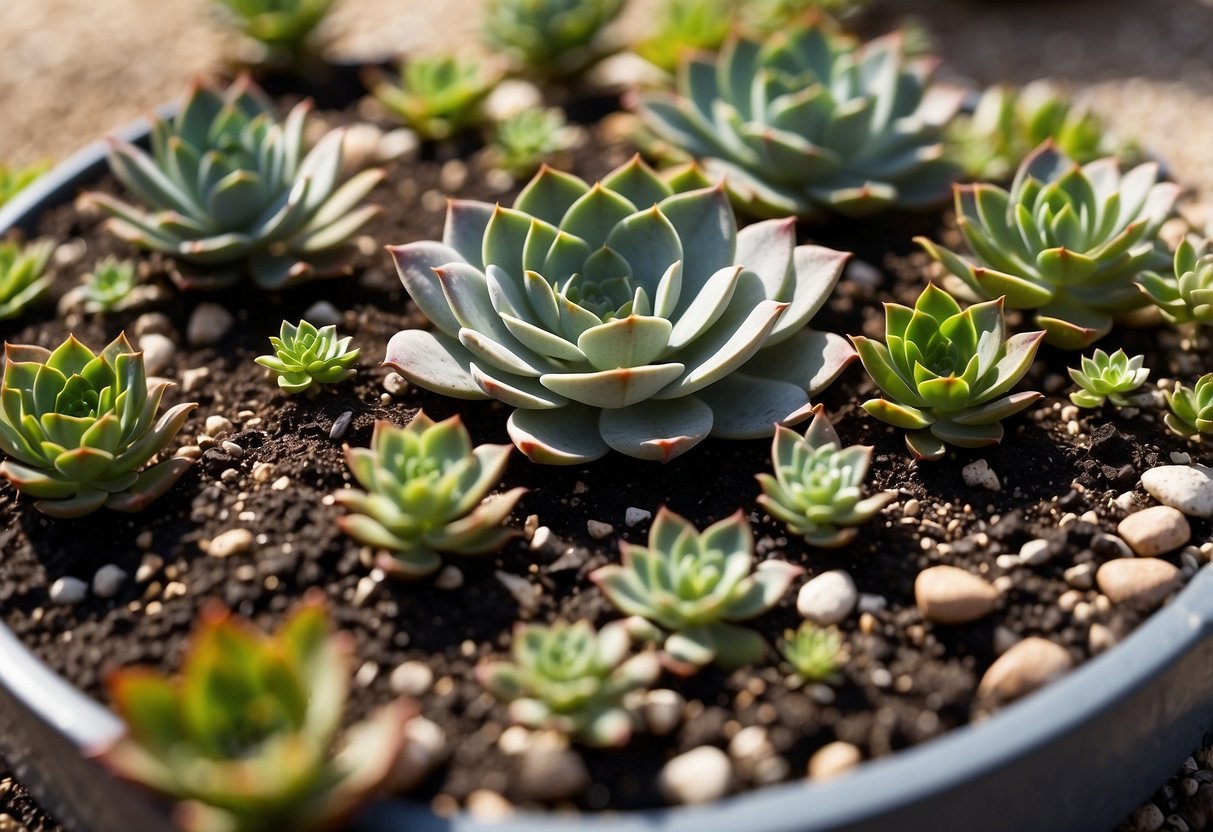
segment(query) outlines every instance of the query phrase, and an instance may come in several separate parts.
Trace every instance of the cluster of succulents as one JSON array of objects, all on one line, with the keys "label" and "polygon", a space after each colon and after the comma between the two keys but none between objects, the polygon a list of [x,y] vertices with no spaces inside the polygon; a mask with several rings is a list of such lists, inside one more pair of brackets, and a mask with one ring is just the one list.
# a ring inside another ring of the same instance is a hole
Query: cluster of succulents
[{"label": "cluster of succulents", "polygon": [[356,373],[353,367],[360,355],[359,349],[350,349],[351,337],[337,338],[335,324],[318,328],[304,319],[296,325],[283,320],[279,336],[269,338],[274,354],[256,357],[255,362],[271,371],[276,378],[278,386],[288,394],[307,393],[315,395],[320,385],[336,384],[352,378]]},{"label": "cluster of succulents", "polygon": [[1125,407],[1135,403],[1139,398],[1129,395],[1144,384],[1150,373],[1149,369],[1143,367],[1145,357],[1141,355],[1130,357],[1121,348],[1110,354],[1101,349],[1096,349],[1091,357],[1082,356],[1079,369],[1069,368],[1068,372],[1080,389],[1070,394],[1071,401],[1080,408],[1095,408],[1109,402],[1118,407]]},{"label": "cluster of succulents", "polygon": [[1168,322],[1175,325],[1192,324],[1203,326],[1213,326],[1213,256],[1207,252],[1207,246],[1203,241],[1198,244],[1189,239],[1183,239],[1175,250],[1172,273],[1145,272],[1139,278],[1140,289],[1157,308]]},{"label": "cluster of succulents", "polygon": [[214,0],[224,17],[246,37],[260,45],[263,53],[257,58],[264,63],[296,63],[312,48],[311,43],[330,10],[335,0]]},{"label": "cluster of succulents", "polygon": [[484,120],[481,104],[496,84],[496,74],[485,70],[481,61],[452,55],[412,58],[403,64],[396,79],[377,69],[368,69],[363,77],[373,96],[390,112],[426,140],[445,140],[479,124]]},{"label": "cluster of succulents", "polygon": [[1164,421],[1167,427],[1180,436],[1193,437],[1202,434],[1213,434],[1213,373],[1208,373],[1199,378],[1191,388],[1177,382],[1174,389],[1166,392],[1165,396],[1169,410],[1164,416]]},{"label": "cluster of succulents", "polygon": [[563,111],[557,108],[523,110],[502,120],[496,125],[490,147],[496,169],[502,170],[516,178],[524,178],[533,174],[544,164],[557,155],[571,148],[573,141],[573,132],[567,123]]},{"label": "cluster of succulents", "polygon": [[50,166],[46,163],[39,163],[23,166],[11,166],[0,163],[0,207],[4,206],[18,193],[22,191],[46,172]]},{"label": "cluster of succulents", "polygon": [[615,49],[607,41],[604,32],[622,12],[625,0],[488,0],[482,32],[485,42],[492,48],[507,56],[517,70],[553,81],[563,81],[576,78]]},{"label": "cluster of succulents", "polygon": [[23,244],[14,239],[0,241],[0,320],[15,318],[44,297],[53,277],[47,273],[47,266],[55,247],[52,242],[46,241]]}]

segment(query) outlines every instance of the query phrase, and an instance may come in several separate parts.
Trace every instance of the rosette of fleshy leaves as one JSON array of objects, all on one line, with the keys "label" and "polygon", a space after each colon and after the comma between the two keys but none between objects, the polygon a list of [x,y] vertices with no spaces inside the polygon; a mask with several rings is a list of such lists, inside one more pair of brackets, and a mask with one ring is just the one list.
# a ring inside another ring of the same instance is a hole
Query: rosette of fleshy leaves
[{"label": "rosette of fleshy leaves", "polygon": [[1165,265],[1169,255],[1157,232],[1170,215],[1179,186],[1159,180],[1158,164],[1146,162],[1122,175],[1116,158],[1104,158],[1079,166],[1047,142],[1023,160],[1009,191],[992,184],[961,185],[955,188],[956,219],[971,253],[963,256],[921,237],[915,240],[952,275],[982,298],[1004,297],[1008,308],[1035,311],[1035,324],[1046,332],[1049,343],[1067,349],[1083,349],[1109,332],[1115,318],[1146,305],[1136,281],[1143,272]]},{"label": "rosette of fleshy leaves", "polygon": [[797,630],[787,629],[779,643],[779,651],[798,679],[807,683],[838,684],[842,679],[839,668],[846,658],[844,639],[840,631],[834,627],[820,627],[809,621],[803,621]]},{"label": "rosette of fleshy leaves", "polygon": [[141,247],[167,253],[180,261],[174,279],[184,288],[220,288],[234,284],[246,273],[260,289],[281,289],[313,278],[346,272],[353,251],[352,238],[379,209],[359,203],[384,176],[381,170],[365,170],[341,184],[343,129],[330,130],[309,152],[304,145],[310,102],[301,102],[280,122],[268,97],[245,76],[224,91],[196,83],[176,116],[169,120],[153,119],[150,154],[133,145],[111,138],[109,156],[110,171],[146,210],[104,193],[90,193],[91,201],[112,216],[107,226],[119,237]]},{"label": "rosette of fleshy leaves", "polygon": [[721,186],[678,193],[636,158],[593,185],[545,167],[522,191],[511,209],[463,200],[450,203],[443,242],[419,242],[390,249],[409,295],[438,331],[404,330],[391,339],[384,362],[421,387],[465,399],[495,398],[515,408],[507,423],[512,440],[532,461],[573,465],[602,457],[611,449],[639,458],[669,461],[707,437],[750,438],[772,436],[775,423],[794,423],[808,416],[809,398],[833,380],[854,355],[842,337],[809,331],[807,322],[826,301],[849,255],[817,246],[796,246],[794,219],[763,222],[739,230]]},{"label": "rosette of fleshy leaves", "polygon": [[1181,436],[1192,437],[1201,434],[1213,434],[1213,372],[1199,378],[1192,388],[1177,382],[1172,392],[1167,390],[1164,394],[1170,411],[1164,415],[1164,421],[1169,429]]},{"label": "rosette of fleshy leaves", "polygon": [[482,104],[497,82],[497,73],[485,70],[483,61],[451,55],[413,57],[402,64],[396,79],[376,68],[370,68],[364,72],[364,82],[372,94],[387,110],[424,139],[434,141],[444,140],[481,124],[484,119]]},{"label": "rosette of fleshy leaves", "polygon": [[36,499],[35,507],[50,517],[77,518],[104,507],[126,512],[137,512],[167,491],[191,465],[190,459],[176,457],[143,467],[172,441],[196,403],[181,403],[156,418],[163,395],[172,382],[158,380],[149,383],[142,354],[133,348],[122,334],[97,354],[71,336],[52,352],[39,346],[6,344],[3,379],[0,383],[0,449],[7,458],[0,466],[0,474],[21,492]]},{"label": "rosette of fleshy leaves", "polygon": [[618,17],[624,6],[624,0],[488,0],[482,30],[485,44],[507,57],[518,71],[552,81],[567,81],[580,75],[615,50],[603,33]]},{"label": "rosette of fleshy leaves", "polygon": [[757,499],[759,505],[773,517],[785,523],[790,531],[801,536],[812,546],[831,548],[847,545],[857,534],[856,526],[866,522],[895,497],[892,492],[882,492],[867,498],[862,498],[862,487],[871,461],[872,447],[855,445],[844,447],[823,409],[819,404],[814,410],[814,417],[804,435],[783,426],[777,427],[771,453],[775,476],[761,472],[757,477],[763,492]]},{"label": "rosette of fleshy leaves", "polygon": [[8,202],[50,169],[49,163],[42,162],[24,166],[13,166],[0,164],[0,208]]},{"label": "rosette of fleshy leaves", "polygon": [[125,735],[98,755],[119,776],[178,801],[173,816],[178,828],[191,832],[264,832],[331,829],[365,802],[386,779],[401,753],[406,721],[417,712],[414,706],[397,701],[345,731],[341,729],[352,670],[352,641],[345,633],[333,634],[322,602],[313,596],[292,613],[276,634],[268,637],[214,603],[203,608],[178,677],[169,679],[146,667],[116,670],[107,681],[111,700],[127,728]]},{"label": "rosette of fleshy leaves", "polygon": [[668,73],[674,73],[683,60],[702,52],[716,52],[725,43],[735,23],[737,3],[733,0],[665,0],[657,12],[657,26],[654,32],[634,46],[636,53],[655,66]]},{"label": "rosette of fleshy leaves", "polygon": [[1205,326],[1213,326],[1213,254],[1209,253],[1205,242],[1194,243],[1191,239],[1184,238],[1177,247],[1173,261],[1173,268],[1170,273],[1146,272],[1139,279],[1140,289],[1153,304],[1157,306],[1164,318],[1172,324],[1180,325],[1193,323]]},{"label": "rosette of fleshy leaves", "polygon": [[1000,443],[1005,431],[1000,421],[1023,410],[1042,397],[1039,392],[1008,392],[1028,371],[1045,333],[1041,331],[1022,333],[1006,338],[1002,299],[975,304],[964,310],[948,293],[931,284],[920,295],[912,309],[895,303],[884,303],[886,322],[885,344],[860,336],[851,336],[864,367],[885,396],[864,402],[864,409],[882,421],[907,431],[905,444],[918,459],[933,460],[944,456],[947,444],[970,448]]},{"label": "rosette of fleshy leaves", "polygon": [[753,534],[742,510],[700,532],[689,521],[663,507],[653,522],[646,547],[621,541],[622,563],[601,567],[590,576],[617,609],[632,618],[627,624],[633,633],[663,643],[663,661],[675,672],[687,674],[714,662],[727,669],[760,662],[767,653],[767,644],[759,634],[737,623],[760,616],[778,603],[803,568],[780,560],[765,560],[755,567]]},{"label": "rosette of fleshy leaves", "polygon": [[53,276],[47,273],[47,266],[56,245],[50,241],[38,241],[26,244],[11,239],[0,241],[0,320],[16,318],[28,308],[42,299],[53,281]]},{"label": "rosette of fleshy leaves", "polygon": [[335,324],[317,328],[306,320],[301,320],[297,326],[283,320],[279,336],[269,338],[274,351],[272,355],[259,356],[254,359],[256,363],[269,369],[276,376],[278,387],[290,394],[306,392],[315,395],[319,385],[340,383],[353,377],[357,373],[353,366],[360,356],[360,349],[350,349],[351,337],[338,338]]},{"label": "rosette of fleshy leaves", "polygon": [[1142,386],[1149,376],[1151,370],[1143,367],[1144,355],[1129,357],[1121,348],[1110,354],[1101,349],[1096,349],[1091,357],[1082,356],[1079,369],[1068,368],[1068,373],[1080,389],[1070,394],[1071,401],[1080,408],[1096,408],[1108,401],[1119,408],[1139,403],[1141,397],[1128,395]]},{"label": "rosette of fleshy leaves", "polygon": [[760,33],[769,34],[797,25],[808,17],[824,14],[836,21],[850,21],[872,5],[872,0],[744,0],[739,3],[742,13],[741,19],[744,25]]},{"label": "rosette of fleshy leaves", "polygon": [[647,688],[655,682],[662,669],[655,652],[646,650],[628,658],[632,642],[624,621],[610,622],[597,631],[587,620],[571,623],[557,622],[549,626],[516,624],[512,639],[512,661],[494,661],[481,664],[475,671],[480,682],[501,701],[508,703],[512,721],[534,729],[551,729],[593,746],[622,746],[628,744],[635,719],[625,700],[629,693]]},{"label": "rosette of fleshy leaves", "polygon": [[519,533],[502,525],[526,490],[522,487],[485,499],[491,489],[500,481],[512,450],[511,445],[481,445],[473,448],[469,434],[457,415],[437,423],[419,411],[404,429],[383,421],[376,422],[370,448],[346,448],[346,459],[351,473],[364,490],[344,489],[335,494],[336,502],[350,512],[337,520],[341,530],[362,544],[385,550],[376,560],[376,565],[390,575],[417,579],[433,573],[442,565],[442,553],[471,556],[495,552]]},{"label": "rosette of fleshy leaves", "polygon": [[263,54],[257,57],[260,62],[271,64],[299,64],[304,56],[317,50],[313,42],[318,29],[328,15],[334,0],[214,0],[220,13],[246,37],[260,46]]},{"label": "rosette of fleshy leaves", "polygon": [[85,275],[80,283],[61,298],[59,305],[61,311],[79,310],[88,314],[112,314],[133,308],[147,301],[153,291],[151,286],[140,283],[135,262],[128,260],[120,260],[112,256],[107,256],[96,263],[92,271]]},{"label": "rosette of fleshy leaves", "polygon": [[712,176],[724,175],[734,201],[748,214],[765,217],[794,214],[805,218],[830,213],[864,217],[891,207],[916,208],[944,201],[960,170],[944,158],[943,124],[961,103],[959,94],[932,93],[930,62],[904,57],[902,38],[894,34],[856,47],[852,41],[818,24],[776,34],[764,42],[745,38],[733,39],[715,60],[696,58],[682,64],[675,93],[654,90],[636,97],[637,109],[644,124],[675,149],[698,159]]},{"label": "rosette of fleshy leaves", "polygon": [[533,175],[547,160],[571,148],[574,140],[574,130],[568,125],[563,111],[558,108],[534,108],[522,110],[506,118],[496,125],[490,147],[490,156],[494,167],[505,172],[518,179]]}]

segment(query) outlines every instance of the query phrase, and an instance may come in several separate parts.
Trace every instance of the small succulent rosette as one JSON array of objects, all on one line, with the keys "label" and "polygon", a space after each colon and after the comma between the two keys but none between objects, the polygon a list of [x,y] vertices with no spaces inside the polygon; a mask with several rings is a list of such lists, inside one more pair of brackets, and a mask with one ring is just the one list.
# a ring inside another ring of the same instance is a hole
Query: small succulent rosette
[{"label": "small succulent rosette", "polygon": [[1213,434],[1213,372],[1200,377],[1192,387],[1177,382],[1172,391],[1166,391],[1165,396],[1170,411],[1164,415],[1164,421],[1167,427],[1180,436],[1193,437],[1203,434]]},{"label": "small succulent rosette", "polygon": [[216,0],[233,24],[247,37],[262,45],[267,53],[264,57],[267,61],[274,61],[282,57],[288,59],[298,57],[306,48],[332,7],[334,0]]},{"label": "small succulent rosette", "polygon": [[803,621],[797,630],[787,629],[779,643],[780,653],[796,678],[803,683],[837,684],[842,681],[840,666],[845,663],[847,656],[843,635],[836,627],[820,627],[809,621]]},{"label": "small succulent rosette", "polygon": [[487,45],[508,57],[516,70],[550,82],[566,82],[577,78],[615,49],[604,32],[618,18],[624,7],[624,0],[487,0],[482,33]]},{"label": "small succulent rosette", "polygon": [[363,81],[374,97],[393,115],[424,139],[434,141],[447,140],[485,121],[482,105],[498,80],[498,73],[492,70],[486,71],[482,60],[451,55],[413,57],[405,62],[395,79],[376,67],[368,67],[363,74]]},{"label": "small succulent rosette", "polygon": [[1208,250],[1207,242],[1185,238],[1176,249],[1171,273],[1145,272],[1140,279],[1140,290],[1157,307],[1168,322],[1175,325],[1193,324],[1213,327],[1213,255]]},{"label": "small succulent rosette", "polygon": [[545,167],[523,190],[511,209],[472,201],[451,201],[442,242],[418,242],[390,249],[406,289],[437,331],[408,328],[391,339],[385,362],[420,387],[462,399],[496,399],[514,408],[507,425],[514,444],[535,462],[575,465],[602,457],[612,450],[641,459],[669,461],[708,437],[755,438],[772,436],[775,423],[792,424],[808,417],[811,398],[838,375],[855,354],[842,337],[808,330],[807,324],[829,296],[849,255],[817,246],[796,246],[794,219],[762,222],[740,230],[721,186],[678,193],[636,157],[594,185]]},{"label": "small succulent rosette", "polygon": [[50,241],[42,241],[24,244],[12,239],[0,242],[0,321],[18,317],[45,297],[54,277],[47,272],[47,266],[56,246]]},{"label": "small succulent rosette", "polygon": [[272,355],[258,356],[254,362],[265,367],[276,377],[278,386],[289,394],[307,393],[315,396],[320,386],[340,383],[354,377],[356,373],[354,366],[360,355],[359,349],[350,349],[351,337],[338,338],[335,324],[317,328],[306,320],[302,320],[296,325],[283,320],[279,336],[269,338],[274,351]]},{"label": "small succulent rosette", "polygon": [[1142,403],[1142,396],[1129,395],[1143,386],[1150,374],[1150,370],[1143,367],[1145,357],[1141,355],[1130,357],[1121,348],[1110,354],[1101,349],[1096,349],[1091,357],[1082,356],[1080,369],[1068,368],[1070,376],[1080,389],[1070,394],[1071,401],[1080,408],[1094,408],[1102,406],[1107,401],[1119,408]]}]

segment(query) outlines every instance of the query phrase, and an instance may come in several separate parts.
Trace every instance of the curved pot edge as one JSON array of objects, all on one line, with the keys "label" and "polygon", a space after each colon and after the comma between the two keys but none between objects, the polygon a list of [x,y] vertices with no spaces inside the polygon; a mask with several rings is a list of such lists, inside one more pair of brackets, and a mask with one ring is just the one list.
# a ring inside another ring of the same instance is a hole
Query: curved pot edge
[{"label": "curved pot edge", "polygon": [[[494,824],[464,815],[443,819],[413,800],[384,800],[368,808],[354,825],[365,832],[407,829],[416,832],[566,832],[588,828],[617,832],[736,832],[868,832],[980,828],[988,831],[1105,832],[1143,799],[1171,771],[1213,719],[1213,570],[1202,570],[1180,594],[1109,653],[1095,658],[1055,683],[980,724],[961,727],[936,740],[862,766],[833,782],[769,786],[707,806],[570,818],[527,813]],[[50,760],[47,752],[98,747],[122,730],[117,717],[54,673],[0,623],[0,701],[14,704],[0,721],[0,744],[41,801],[64,812],[64,822],[75,828],[112,832],[133,828],[153,829],[150,818],[164,818],[153,806],[85,757]],[[76,190],[105,169],[106,142],[99,139],[60,163],[0,210],[0,235],[16,227],[32,232],[40,213],[73,197]],[[149,124],[141,119],[111,134],[128,142],[146,140]],[[127,808],[82,800],[92,794],[141,803]],[[159,116],[171,115],[174,104],[156,110]]]}]

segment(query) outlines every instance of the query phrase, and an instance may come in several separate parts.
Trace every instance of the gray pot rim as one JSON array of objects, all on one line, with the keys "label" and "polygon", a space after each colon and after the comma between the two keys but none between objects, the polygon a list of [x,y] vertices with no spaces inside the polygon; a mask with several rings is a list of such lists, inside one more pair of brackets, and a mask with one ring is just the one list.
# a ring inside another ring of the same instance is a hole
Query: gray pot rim
[{"label": "gray pot rim", "polygon": [[[350,826],[359,832],[700,832],[871,832],[886,830],[934,832],[951,828],[1007,832],[1106,832],[1151,794],[1213,724],[1213,570],[1204,569],[1170,602],[1119,644],[1045,688],[980,723],[962,726],[933,741],[864,764],[852,772],[827,782],[791,782],[747,792],[707,806],[571,816],[523,812],[490,824],[463,813],[441,818],[423,804],[403,798],[383,798],[364,809]],[[170,828],[162,806],[109,774],[86,754],[121,734],[119,718],[49,669],[0,623],[0,748],[21,780],[68,828],[90,832]],[[95,141],[55,167],[0,210],[0,236],[15,228],[32,231],[43,211],[67,201],[105,170],[106,142]],[[149,125],[141,119],[112,134],[126,141],[146,141]],[[171,105],[156,111],[163,116],[173,113]]]}]

